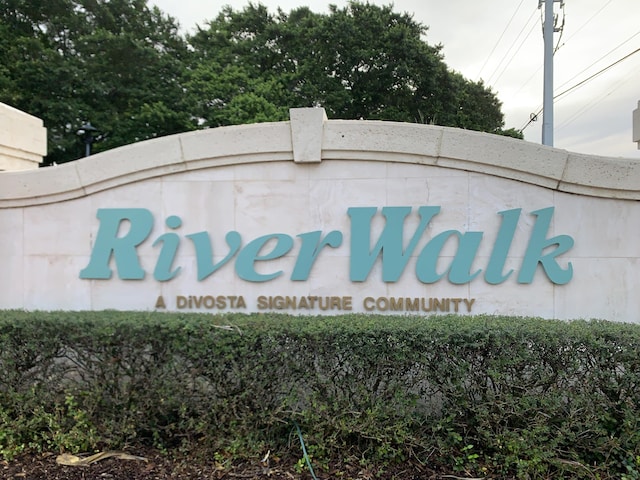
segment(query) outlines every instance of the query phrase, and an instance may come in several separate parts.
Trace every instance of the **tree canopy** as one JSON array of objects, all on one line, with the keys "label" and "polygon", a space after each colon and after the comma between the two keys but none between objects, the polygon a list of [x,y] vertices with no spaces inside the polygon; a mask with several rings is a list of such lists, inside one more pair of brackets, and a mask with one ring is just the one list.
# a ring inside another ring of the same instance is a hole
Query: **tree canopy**
[{"label": "tree canopy", "polygon": [[59,163],[80,157],[81,148],[76,132],[82,123],[89,121],[100,128],[106,136],[98,148],[105,149],[157,136],[180,132],[192,128],[192,120],[181,83],[188,51],[186,41],[180,37],[176,23],[156,8],[150,9],[144,0],[0,0],[0,96],[1,101],[42,118],[48,130],[49,153],[46,161]]},{"label": "tree canopy", "polygon": [[518,131],[505,131],[501,104],[494,93],[480,82],[472,82],[446,67],[440,47],[426,43],[427,28],[405,13],[396,13],[391,6],[378,6],[353,1],[343,8],[332,6],[327,14],[314,13],[306,7],[272,13],[263,5],[250,3],[239,11],[225,6],[217,17],[191,35],[181,35],[176,20],[142,0],[0,0],[0,101],[42,118],[49,133],[48,163],[74,160],[82,154],[76,131],[86,120],[99,127],[105,137],[95,148],[103,150],[149,138],[195,129],[253,122],[286,120],[291,107],[324,106],[330,118],[353,119],[376,119],[435,124],[518,136]]}]

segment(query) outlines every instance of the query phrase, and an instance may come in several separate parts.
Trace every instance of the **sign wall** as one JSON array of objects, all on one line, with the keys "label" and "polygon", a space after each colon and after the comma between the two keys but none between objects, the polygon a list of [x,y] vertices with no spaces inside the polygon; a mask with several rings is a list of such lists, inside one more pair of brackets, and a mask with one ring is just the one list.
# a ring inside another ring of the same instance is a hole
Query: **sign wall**
[{"label": "sign wall", "polygon": [[548,318],[598,318],[636,322],[640,309],[640,163],[636,160],[584,156],[513,139],[441,127],[381,122],[327,120],[322,109],[292,109],[290,122],[223,128],[176,135],[124,147],[61,166],[26,172],[0,174],[0,259],[7,270],[0,280],[0,308],[85,310],[117,309],[228,312],[283,311],[302,314],[332,314],[350,312],[417,314],[447,313],[532,315]]}]

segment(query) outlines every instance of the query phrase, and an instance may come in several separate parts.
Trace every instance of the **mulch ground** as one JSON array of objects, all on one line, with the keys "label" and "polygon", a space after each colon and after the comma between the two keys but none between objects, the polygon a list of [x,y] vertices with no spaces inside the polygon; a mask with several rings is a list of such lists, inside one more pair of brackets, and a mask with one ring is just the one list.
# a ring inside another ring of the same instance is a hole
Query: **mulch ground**
[{"label": "mulch ground", "polygon": [[[177,480],[261,479],[278,480],[283,479],[292,480],[297,479],[304,480],[313,479],[308,471],[296,471],[295,460],[269,459],[264,462],[259,460],[231,465],[227,462],[219,463],[215,461],[192,460],[187,458],[169,457],[156,450],[128,452],[128,453],[145,457],[147,461],[123,460],[115,458],[107,458],[85,467],[57,465],[55,454],[39,454],[23,455],[10,461],[0,462],[0,478],[8,480]],[[328,472],[315,471],[318,480],[340,479],[385,480],[415,480],[465,478],[434,471],[421,465],[398,467],[391,470],[375,470],[349,465],[330,466]]]}]

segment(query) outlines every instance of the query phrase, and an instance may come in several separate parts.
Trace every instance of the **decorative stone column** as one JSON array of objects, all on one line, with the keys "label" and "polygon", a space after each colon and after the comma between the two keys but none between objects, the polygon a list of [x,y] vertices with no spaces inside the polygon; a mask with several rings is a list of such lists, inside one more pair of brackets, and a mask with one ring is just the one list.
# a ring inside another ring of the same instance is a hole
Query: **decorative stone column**
[{"label": "decorative stone column", "polygon": [[47,152],[47,132],[42,120],[5,104],[0,103],[0,171],[11,171],[37,169]]}]

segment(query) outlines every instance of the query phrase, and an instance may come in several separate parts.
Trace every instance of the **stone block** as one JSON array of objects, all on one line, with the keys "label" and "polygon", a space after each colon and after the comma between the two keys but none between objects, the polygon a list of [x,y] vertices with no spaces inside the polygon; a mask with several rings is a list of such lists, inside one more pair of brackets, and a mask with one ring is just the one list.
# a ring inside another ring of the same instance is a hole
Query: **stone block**
[{"label": "stone block", "polygon": [[290,121],[294,161],[297,163],[316,163],[321,161],[324,123],[328,120],[324,108],[292,108],[290,111]]},{"label": "stone block", "polygon": [[5,104],[0,103],[0,171],[7,171],[37,169],[47,151],[46,127],[44,129],[42,120]]}]

